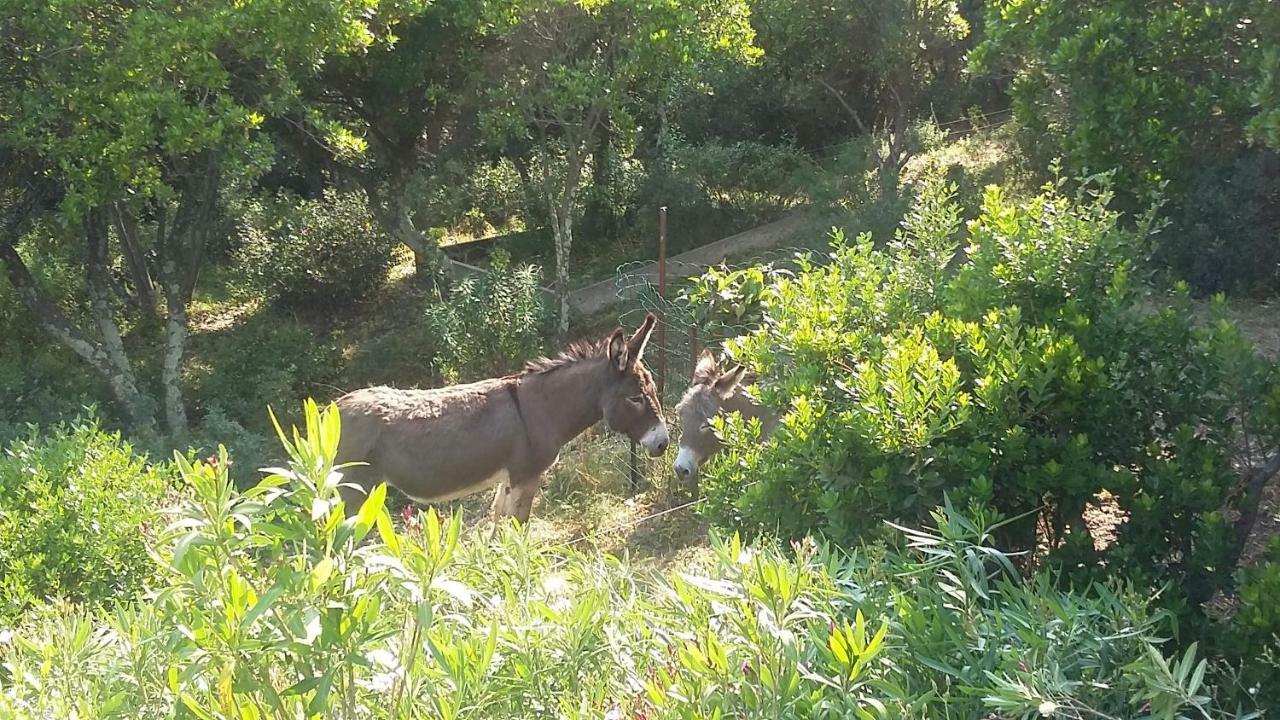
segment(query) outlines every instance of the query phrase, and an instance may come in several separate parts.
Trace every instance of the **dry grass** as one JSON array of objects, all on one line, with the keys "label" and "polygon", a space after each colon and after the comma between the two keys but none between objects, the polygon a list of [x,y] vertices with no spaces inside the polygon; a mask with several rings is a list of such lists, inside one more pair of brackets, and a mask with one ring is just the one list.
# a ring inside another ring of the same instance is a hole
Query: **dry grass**
[{"label": "dry grass", "polygon": [[[698,517],[687,494],[675,486],[668,459],[640,458],[641,488],[632,494],[628,480],[628,442],[597,427],[570,443],[562,451],[559,462],[548,473],[547,482],[534,507],[527,530],[533,542],[549,546],[588,546],[602,552],[629,557],[634,565],[663,568],[673,565],[684,567],[708,554],[707,525]],[[487,534],[491,531],[491,506],[494,491],[487,491],[441,506],[442,513],[461,511],[466,533]],[[397,511],[410,504],[406,497],[398,496]]]},{"label": "dry grass", "polygon": [[1014,124],[1008,123],[965,135],[911,159],[903,171],[903,182],[916,182],[928,173],[955,168],[964,171],[960,189],[962,196],[977,193],[988,184],[1000,184],[1010,196],[1030,195],[1038,183],[1030,168],[1024,164],[1013,134]]}]

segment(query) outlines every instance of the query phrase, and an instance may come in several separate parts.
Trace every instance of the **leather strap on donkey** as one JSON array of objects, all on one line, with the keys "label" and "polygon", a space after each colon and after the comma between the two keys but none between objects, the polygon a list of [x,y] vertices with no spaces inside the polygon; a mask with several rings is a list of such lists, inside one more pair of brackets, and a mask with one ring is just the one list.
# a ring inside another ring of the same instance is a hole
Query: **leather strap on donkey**
[{"label": "leather strap on donkey", "polygon": [[526,442],[532,446],[532,444],[529,437],[527,423],[523,414],[521,404],[518,395],[518,383],[507,383],[506,388],[512,400],[522,427],[522,431]]}]

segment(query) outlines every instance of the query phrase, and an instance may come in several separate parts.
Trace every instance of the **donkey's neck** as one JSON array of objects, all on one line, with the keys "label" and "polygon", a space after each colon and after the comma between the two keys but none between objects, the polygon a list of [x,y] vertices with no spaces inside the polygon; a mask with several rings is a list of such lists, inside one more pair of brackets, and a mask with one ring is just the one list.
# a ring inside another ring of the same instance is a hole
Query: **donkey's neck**
[{"label": "donkey's neck", "polygon": [[589,358],[575,361],[552,370],[530,373],[520,377],[520,395],[522,402],[529,406],[526,421],[531,425],[536,424],[559,448],[601,420],[603,416],[604,373],[606,360],[602,358]]},{"label": "donkey's neck", "polygon": [[755,401],[748,393],[746,388],[740,386],[730,398],[723,401],[721,405],[721,412],[726,413],[739,412],[744,420],[757,418],[761,421],[762,436],[768,436],[776,429],[779,419],[778,415],[770,408]]}]

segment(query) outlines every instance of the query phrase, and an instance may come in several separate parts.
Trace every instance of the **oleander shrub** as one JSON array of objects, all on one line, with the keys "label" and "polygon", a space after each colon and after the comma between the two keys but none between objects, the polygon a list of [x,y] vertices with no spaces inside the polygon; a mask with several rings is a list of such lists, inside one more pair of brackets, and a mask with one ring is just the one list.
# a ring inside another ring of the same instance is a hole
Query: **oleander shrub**
[{"label": "oleander shrub", "polygon": [[512,372],[542,352],[551,329],[551,315],[547,298],[539,282],[539,269],[532,265],[513,266],[509,254],[499,248],[492,253],[488,272],[481,276],[464,278],[452,289],[448,301],[434,304],[426,309],[426,324],[439,345],[435,363],[447,382],[470,381]]},{"label": "oleander shrub", "polygon": [[0,640],[0,711],[6,717],[194,717],[459,718],[554,717],[771,719],[1008,716],[1117,717],[1148,704],[1154,717],[1222,716],[1212,698],[1213,686],[1195,649],[1170,655],[1162,639],[1168,618],[1123,586],[1058,590],[1049,579],[1019,580],[1008,557],[993,549],[990,519],[942,507],[927,530],[901,530],[911,550],[870,547],[853,554],[808,541],[785,548],[711,536],[711,558],[680,571],[648,572],[592,549],[547,545],[507,525],[493,538],[464,536],[459,519],[411,513],[398,531],[385,507],[385,485],[375,489],[356,515],[348,519],[339,501],[333,458],[340,432],[337,411],[306,405],[304,432],[280,433],[289,462],[243,494],[235,491],[222,463],[178,463],[191,492],[153,548],[165,567],[166,586],[149,599],[99,615],[72,610],[36,616]]}]

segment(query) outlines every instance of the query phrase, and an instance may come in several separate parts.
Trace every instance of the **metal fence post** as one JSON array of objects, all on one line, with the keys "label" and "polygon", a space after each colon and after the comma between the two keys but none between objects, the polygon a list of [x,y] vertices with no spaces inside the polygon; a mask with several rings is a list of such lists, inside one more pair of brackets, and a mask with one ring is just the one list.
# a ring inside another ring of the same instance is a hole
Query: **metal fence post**
[{"label": "metal fence post", "polygon": [[667,321],[666,312],[667,218],[667,207],[662,205],[659,209],[658,285],[659,302],[658,307],[658,376],[657,383],[660,396],[665,390],[665,385],[667,361],[666,326]]}]

